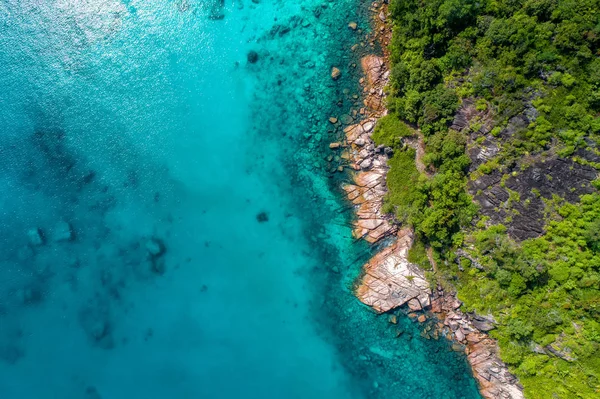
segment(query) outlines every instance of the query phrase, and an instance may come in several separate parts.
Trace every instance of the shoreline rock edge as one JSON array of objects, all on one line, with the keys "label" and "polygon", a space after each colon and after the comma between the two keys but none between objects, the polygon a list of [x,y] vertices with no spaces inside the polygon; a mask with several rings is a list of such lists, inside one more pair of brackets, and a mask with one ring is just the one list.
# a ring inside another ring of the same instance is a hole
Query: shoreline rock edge
[{"label": "shoreline rock edge", "polygon": [[376,147],[371,137],[377,119],[386,114],[384,87],[388,84],[390,71],[387,47],[391,39],[391,27],[388,22],[387,4],[374,2],[370,10],[373,16],[374,34],[373,41],[378,41],[384,49],[383,58],[372,54],[362,57],[360,64],[366,79],[361,79],[364,97],[365,118],[357,124],[347,126],[344,130],[347,143],[347,158],[354,164],[353,183],[342,186],[349,201],[353,203],[356,211],[356,219],[353,223],[353,234],[356,239],[364,239],[373,245],[387,238],[392,242],[380,251],[363,266],[363,272],[356,283],[355,294],[359,300],[381,314],[406,305],[412,311],[426,311],[437,320],[438,332],[463,347],[482,396],[486,399],[524,399],[523,387],[500,358],[498,343],[485,332],[494,328],[495,320],[490,316],[483,316],[462,312],[460,308],[462,304],[458,299],[455,292],[444,292],[440,286],[433,291],[427,281],[423,270],[408,261],[408,252],[413,242],[413,230],[409,227],[399,227],[390,216],[382,213],[383,199],[387,191],[385,179],[388,170],[387,159],[390,152],[384,148]]}]

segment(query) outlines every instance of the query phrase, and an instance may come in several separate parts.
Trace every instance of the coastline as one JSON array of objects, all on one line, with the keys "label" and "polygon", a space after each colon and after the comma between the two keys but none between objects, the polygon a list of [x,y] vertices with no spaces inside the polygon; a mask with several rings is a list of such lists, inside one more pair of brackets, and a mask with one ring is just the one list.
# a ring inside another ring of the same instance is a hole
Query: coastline
[{"label": "coastline", "polygon": [[[384,89],[388,83],[390,71],[388,47],[392,33],[387,17],[387,3],[374,2],[370,8],[373,31],[369,40],[373,48],[373,42],[379,42],[383,51],[382,57],[371,54],[362,57],[360,63],[365,77],[360,80],[364,97],[364,106],[360,112],[365,117],[359,123],[346,125],[344,129],[346,143],[331,143],[331,149],[344,147],[343,156],[354,168],[353,183],[342,186],[348,199],[355,207],[356,218],[353,224],[354,239],[363,239],[372,244],[384,244],[382,249],[363,266],[363,272],[356,285],[355,294],[360,301],[371,307],[379,314],[408,307],[408,316],[423,324],[425,336],[443,336],[452,341],[452,349],[459,351],[464,351],[482,396],[487,399],[523,399],[523,388],[499,357],[498,343],[486,333],[494,328],[495,320],[490,316],[483,316],[463,312],[455,292],[446,292],[439,286],[432,290],[423,270],[408,261],[408,252],[413,243],[413,232],[411,228],[398,226],[391,216],[382,212],[383,201],[386,191],[387,159],[393,155],[391,149],[375,145],[371,138],[377,119],[387,114]],[[392,314],[389,321],[395,323],[396,315]]]}]

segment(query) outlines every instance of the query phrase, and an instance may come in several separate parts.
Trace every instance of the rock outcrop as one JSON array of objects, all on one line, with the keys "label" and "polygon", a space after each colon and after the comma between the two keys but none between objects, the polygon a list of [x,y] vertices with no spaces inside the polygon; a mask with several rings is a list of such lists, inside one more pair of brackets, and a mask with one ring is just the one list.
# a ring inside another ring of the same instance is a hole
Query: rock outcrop
[{"label": "rock outcrop", "polygon": [[366,84],[363,89],[364,93],[368,93],[364,101],[364,105],[373,113],[381,113],[385,112],[385,105],[383,101],[384,97],[385,97],[383,88],[387,85],[389,77],[389,71],[386,66],[383,58],[373,55],[367,55],[361,59],[361,65],[366,77]]},{"label": "rock outcrop", "polygon": [[[469,182],[468,190],[480,206],[480,214],[488,218],[490,224],[503,224],[507,226],[507,232],[513,239],[522,240],[538,237],[544,233],[546,201],[556,195],[573,203],[579,201],[580,196],[594,191],[592,183],[599,175],[594,168],[568,158],[562,158],[552,152],[542,155],[530,155],[509,164],[503,163],[501,167],[494,166]],[[506,126],[495,135],[491,134],[493,123],[491,110],[477,111],[474,99],[464,99],[455,117],[451,129],[468,133],[469,140],[467,153],[471,159],[470,172],[473,173],[486,163],[501,155],[502,149],[511,138],[524,132],[537,116],[537,111],[530,104],[522,112],[510,118]],[[582,152],[577,155],[589,161],[596,162],[595,154],[591,152]],[[479,126],[476,132],[472,126]]]},{"label": "rock outcrop", "polygon": [[496,322],[492,316],[482,316],[474,314],[465,313],[460,310],[461,303],[454,294],[446,293],[439,288],[433,295],[431,303],[431,310],[443,324],[442,335],[463,345],[474,375],[480,386],[480,390],[484,398],[493,399],[523,399],[522,387],[517,379],[508,369],[499,356],[499,348],[497,342],[484,333],[494,329]]},{"label": "rock outcrop", "polygon": [[381,116],[386,112],[383,103],[384,94],[383,89],[388,81],[389,73],[382,58],[374,55],[367,55],[361,59],[361,65],[367,79],[363,81],[365,97],[363,113],[369,116],[357,124],[347,125],[344,130],[348,147],[346,156],[351,162],[354,169],[360,171],[353,176],[354,183],[343,186],[349,200],[357,207],[356,211],[357,219],[353,233],[356,238],[365,238],[369,243],[374,243],[385,237],[392,235],[397,231],[397,227],[392,223],[388,215],[384,215],[381,211],[384,196],[387,190],[385,182],[385,176],[388,170],[387,163],[388,156],[391,152],[386,152],[384,148],[376,147],[371,137],[377,118]]},{"label": "rock outcrop", "polygon": [[388,169],[386,165],[387,157],[383,151],[378,152],[369,136],[374,126],[375,120],[367,119],[358,124],[349,126],[345,129],[347,142],[351,145],[348,150],[350,160],[353,162],[353,169],[360,171],[353,176],[354,184],[348,184],[343,187],[349,200],[356,205],[357,220],[355,221],[353,233],[355,238],[365,238],[368,242],[373,243],[396,232],[397,228],[391,223],[390,218],[382,213],[383,198],[386,192],[385,176]]},{"label": "rock outcrop", "polygon": [[430,295],[431,291],[422,270],[407,260],[407,254],[413,242],[413,234],[410,228],[403,228],[397,233],[398,237],[394,244],[386,248],[373,257],[364,267],[364,274],[356,291],[356,296],[364,303],[370,306],[379,313],[382,313],[401,306],[413,299],[419,308],[424,308],[430,306]]},{"label": "rock outcrop", "polygon": [[594,191],[592,183],[598,176],[597,171],[592,167],[575,162],[571,159],[554,157],[549,159],[533,160],[532,164],[522,169],[518,166],[503,171],[497,170],[469,182],[468,189],[480,206],[481,214],[488,217],[491,224],[503,224],[507,226],[508,235],[517,240],[523,240],[537,237],[543,234],[546,223],[545,211],[546,207],[545,201],[557,195],[573,203],[577,202],[580,196]]}]

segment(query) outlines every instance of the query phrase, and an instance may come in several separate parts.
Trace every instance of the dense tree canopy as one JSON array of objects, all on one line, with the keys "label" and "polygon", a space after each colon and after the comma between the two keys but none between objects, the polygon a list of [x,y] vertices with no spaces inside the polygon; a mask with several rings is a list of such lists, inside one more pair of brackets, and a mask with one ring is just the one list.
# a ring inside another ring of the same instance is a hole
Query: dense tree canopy
[{"label": "dense tree canopy", "polygon": [[[391,114],[377,126],[375,141],[395,148],[388,177],[389,194],[386,200],[386,209],[414,227],[419,238],[412,257],[423,263],[423,246],[433,246],[440,266],[437,278],[455,284],[466,307],[485,313],[493,313],[500,325],[491,334],[499,340],[502,357],[520,378],[528,398],[600,398],[600,195],[596,192],[584,195],[578,202],[570,203],[557,196],[546,198],[546,227],[543,236],[518,242],[509,236],[504,225],[491,223],[480,215],[466,188],[469,179],[509,167],[526,167],[523,159],[534,156],[567,158],[600,169],[600,164],[577,155],[583,149],[600,156],[597,145],[600,126],[600,0],[393,0],[389,8],[395,27],[390,49],[392,66],[388,108]],[[469,173],[470,160],[465,153],[469,140],[477,142],[479,125],[459,132],[448,129],[462,101],[467,98],[475,100],[477,109],[493,114],[491,134],[497,137],[512,117],[524,113],[532,114],[530,125],[503,140],[499,155]],[[401,137],[420,134],[426,149],[423,159],[427,173],[419,173],[414,163],[416,151],[403,145]],[[456,259],[455,250],[461,247],[479,262],[476,268],[466,258]],[[511,201],[519,201],[518,193],[511,193]]]}]

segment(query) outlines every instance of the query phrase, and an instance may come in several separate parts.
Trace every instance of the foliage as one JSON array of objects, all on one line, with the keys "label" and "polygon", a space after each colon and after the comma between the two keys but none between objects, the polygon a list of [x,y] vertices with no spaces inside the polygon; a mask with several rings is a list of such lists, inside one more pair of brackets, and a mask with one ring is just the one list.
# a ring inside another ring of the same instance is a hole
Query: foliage
[{"label": "foliage", "polygon": [[[506,227],[498,225],[471,233],[466,240],[470,245],[472,254],[476,256],[485,270],[472,273],[459,273],[459,293],[472,309],[485,313],[492,312],[501,324],[493,334],[500,342],[502,359],[512,364],[525,385],[527,396],[533,398],[561,397],[576,398],[600,398],[600,367],[593,359],[598,357],[600,345],[600,253],[597,242],[600,214],[600,195],[594,194],[583,196],[579,205],[564,203],[553,213],[545,235],[517,244],[506,235]],[[531,351],[532,346],[544,349],[549,345],[565,354],[565,360],[550,353],[541,354]]]},{"label": "foliage", "polygon": [[[374,135],[376,142],[397,148],[390,162],[386,208],[415,228],[419,243],[409,256],[418,263],[424,262],[425,244],[437,250],[439,276],[455,282],[466,308],[493,314],[500,323],[492,333],[499,343],[502,357],[523,384],[527,398],[600,398],[600,196],[597,192],[582,197],[578,204],[569,204],[557,199],[549,203],[546,233],[541,237],[518,243],[509,237],[505,225],[489,226],[484,220],[472,225],[476,209],[466,190],[468,178],[511,166],[533,154],[556,154],[587,163],[576,155],[580,149],[594,147],[600,128],[600,0],[393,0],[389,8],[394,24],[394,34],[389,48],[392,62],[388,115],[379,125]],[[466,155],[467,135],[448,129],[461,102],[465,97],[474,98],[477,111],[494,114],[492,136],[503,140],[500,154],[479,167],[473,176],[468,173],[469,159]],[[415,165],[415,150],[402,148],[400,137],[406,137],[400,121],[416,126],[425,144],[424,167],[427,173],[419,173]],[[453,252],[460,245],[481,263],[483,271],[467,264],[454,265]],[[531,124],[507,136],[502,133],[513,116],[523,113],[531,116]],[[510,201],[520,202],[517,192],[511,194]]]},{"label": "foliage", "polygon": [[413,136],[414,131],[394,114],[390,114],[383,117],[378,120],[372,135],[372,139],[376,144],[394,148],[400,145],[400,139],[403,137]]},{"label": "foliage", "polygon": [[411,247],[408,254],[408,261],[421,267],[426,270],[430,269],[431,265],[428,258],[425,245],[420,240],[416,240]]},{"label": "foliage", "polygon": [[420,208],[426,201],[426,196],[421,190],[421,181],[423,180],[415,166],[415,150],[408,148],[409,149],[396,150],[393,156],[388,162],[390,169],[387,175],[387,184],[389,191],[384,203],[384,210],[395,213],[399,220],[403,222],[407,222],[414,219],[420,212]]}]

